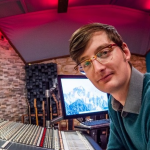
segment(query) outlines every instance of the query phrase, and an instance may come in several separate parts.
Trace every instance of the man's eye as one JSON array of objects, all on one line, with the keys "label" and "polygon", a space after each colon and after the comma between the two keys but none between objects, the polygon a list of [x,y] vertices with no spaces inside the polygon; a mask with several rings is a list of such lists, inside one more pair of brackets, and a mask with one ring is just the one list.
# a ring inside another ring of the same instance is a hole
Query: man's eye
[{"label": "man's eye", "polygon": [[83,63],[83,67],[86,67],[91,65],[91,62],[90,61],[86,61],[84,62]]},{"label": "man's eye", "polygon": [[101,58],[106,57],[107,57],[110,51],[108,50],[110,49],[106,49],[102,51],[101,50],[98,54],[97,52],[97,57],[103,57]]}]

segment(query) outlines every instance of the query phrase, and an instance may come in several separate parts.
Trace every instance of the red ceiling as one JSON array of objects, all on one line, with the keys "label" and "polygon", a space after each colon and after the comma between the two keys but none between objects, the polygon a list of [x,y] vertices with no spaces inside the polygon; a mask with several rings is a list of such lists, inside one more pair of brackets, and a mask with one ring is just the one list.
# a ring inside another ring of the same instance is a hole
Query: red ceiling
[{"label": "red ceiling", "polygon": [[48,59],[69,55],[69,39],[74,30],[75,30],[82,25],[91,22],[99,22],[111,24],[115,26],[123,35],[123,37],[128,43],[131,48],[131,52],[141,55],[144,55],[149,48],[150,44],[149,45],[150,29],[149,30],[150,22],[150,0],[84,0],[68,0],[68,8],[67,12],[62,13],[58,13],[58,1],[63,4],[67,2],[67,0],[0,0],[0,30],[5,34],[7,38],[13,46],[15,50],[19,53],[25,63],[32,62]]}]

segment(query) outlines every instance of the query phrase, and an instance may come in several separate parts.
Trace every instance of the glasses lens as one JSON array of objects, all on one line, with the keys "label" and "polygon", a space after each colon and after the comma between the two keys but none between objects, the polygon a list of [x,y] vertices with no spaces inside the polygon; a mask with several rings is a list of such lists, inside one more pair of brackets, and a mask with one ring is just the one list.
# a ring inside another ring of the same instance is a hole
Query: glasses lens
[{"label": "glasses lens", "polygon": [[112,51],[112,47],[109,47],[105,48],[96,54],[97,58],[97,60],[101,63],[106,63],[112,59],[112,53],[111,53]]},{"label": "glasses lens", "polygon": [[81,68],[82,66],[83,70],[87,70],[92,66],[92,62],[89,60],[85,60],[85,61],[81,63]]}]

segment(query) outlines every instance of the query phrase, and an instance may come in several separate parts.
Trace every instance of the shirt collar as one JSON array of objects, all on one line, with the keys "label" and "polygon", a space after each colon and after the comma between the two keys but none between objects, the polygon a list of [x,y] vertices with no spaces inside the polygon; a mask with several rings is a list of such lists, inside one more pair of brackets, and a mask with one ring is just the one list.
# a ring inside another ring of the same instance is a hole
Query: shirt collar
[{"label": "shirt collar", "polygon": [[140,109],[141,107],[142,91],[143,87],[143,83],[144,75],[133,67],[132,68],[131,66],[132,70],[129,86],[129,90],[126,101],[124,107],[121,105],[121,103],[116,100],[112,97],[111,104],[112,102],[112,108],[117,111],[122,111],[122,115],[123,117],[127,116],[128,113],[132,113],[139,114]]}]

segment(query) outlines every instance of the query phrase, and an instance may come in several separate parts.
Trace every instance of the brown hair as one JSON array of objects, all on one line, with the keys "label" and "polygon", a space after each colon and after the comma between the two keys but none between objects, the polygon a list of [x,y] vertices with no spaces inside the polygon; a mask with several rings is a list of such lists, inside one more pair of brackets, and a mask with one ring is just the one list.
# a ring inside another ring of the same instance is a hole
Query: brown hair
[{"label": "brown hair", "polygon": [[99,31],[103,31],[107,34],[108,38],[116,44],[121,48],[122,48],[123,42],[122,38],[114,27],[110,25],[98,23],[92,23],[85,25],[76,30],[72,35],[70,39],[70,55],[73,60],[77,63],[79,63],[79,58],[83,53],[87,45],[93,34],[94,33]]}]

